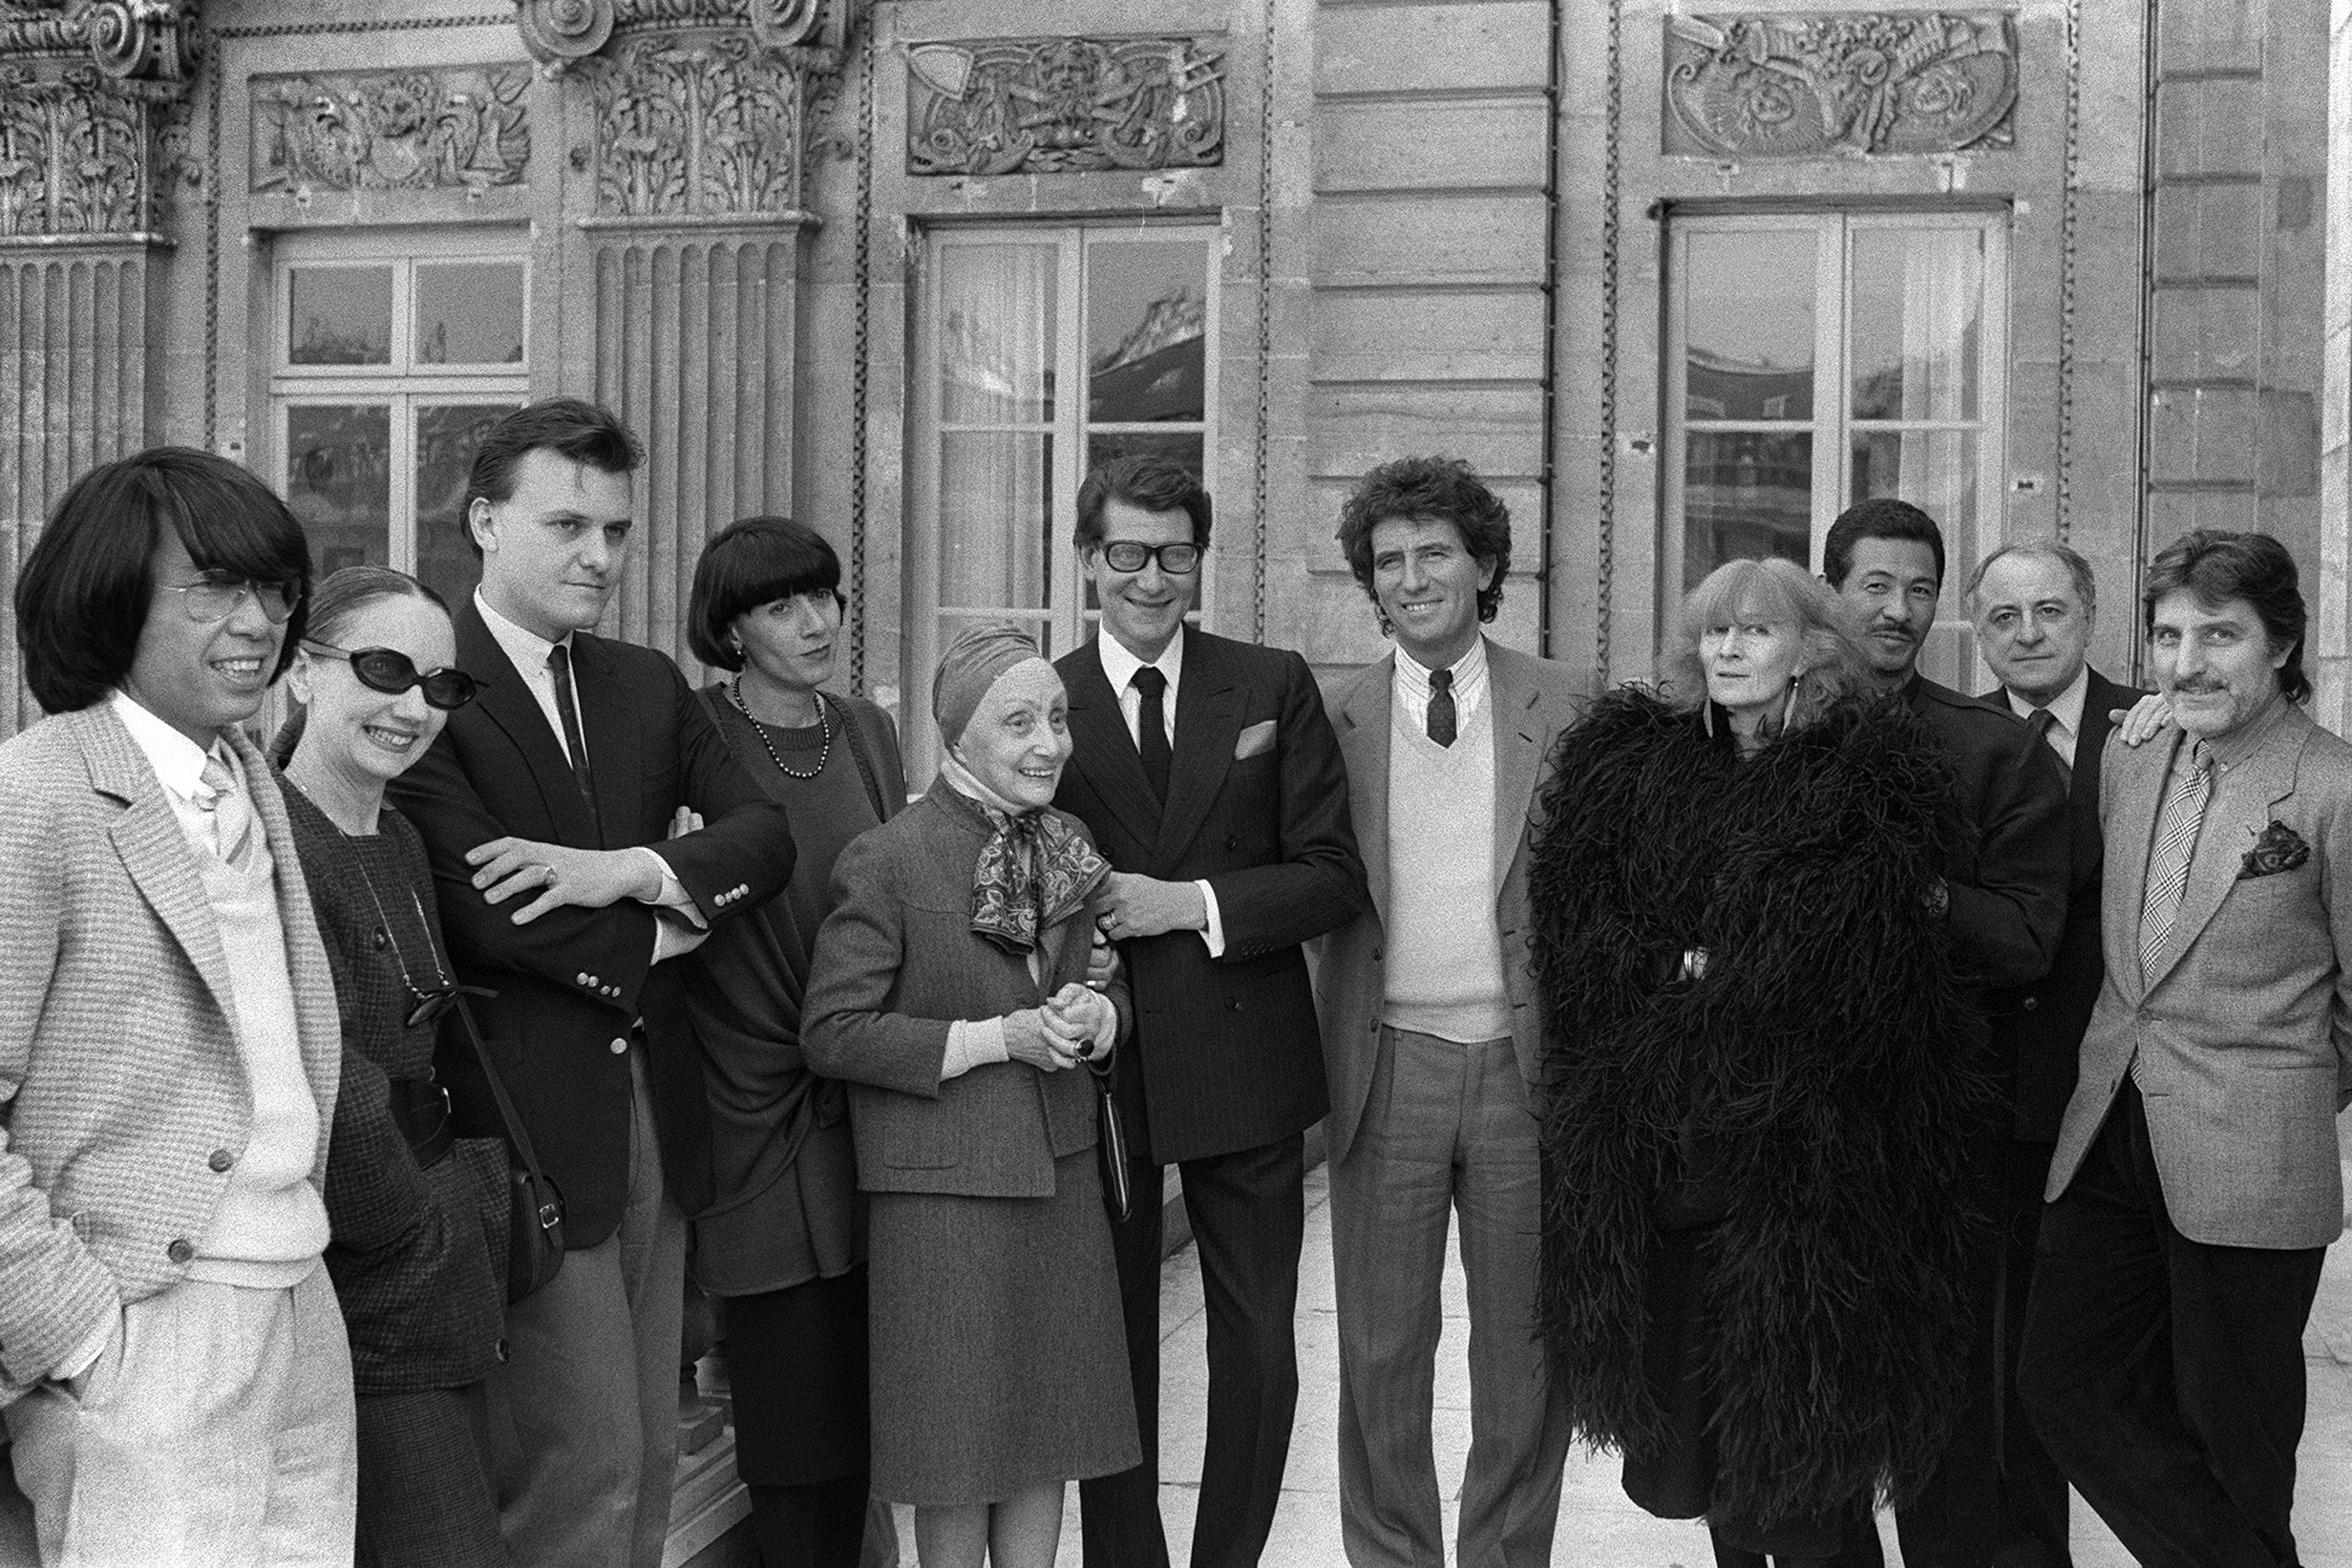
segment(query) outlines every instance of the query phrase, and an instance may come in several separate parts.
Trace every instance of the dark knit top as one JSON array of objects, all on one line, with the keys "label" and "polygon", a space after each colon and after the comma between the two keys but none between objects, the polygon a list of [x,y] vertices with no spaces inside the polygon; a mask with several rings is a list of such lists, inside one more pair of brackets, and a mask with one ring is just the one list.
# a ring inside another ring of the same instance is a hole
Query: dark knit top
[{"label": "dark knit top", "polygon": [[[700,1286],[721,1297],[765,1293],[844,1272],[865,1260],[864,1224],[843,1089],[808,1071],[799,1051],[799,1018],[811,947],[827,910],[833,864],[845,844],[903,806],[906,791],[895,732],[884,711],[865,699],[827,696],[828,751],[819,727],[756,726],[716,683],[702,693],[740,764],[789,812],[797,857],[787,889],[772,904],[723,925],[687,961],[700,972],[686,990],[703,1051],[718,1200],[696,1218],[694,1270]],[[825,762],[814,779],[787,775],[761,743],[760,731],[786,765],[802,773]]]},{"label": "dark knit top", "polygon": [[[1932,894],[1961,832],[1952,778],[1916,717],[1885,702],[1846,707],[1741,760],[1724,726],[1630,690],[1610,694],[1559,741],[1542,792],[1530,892],[1533,962],[1546,1010],[1540,1302],[1545,1337],[1580,1434],[1631,1452],[1657,1453],[1675,1439],[1644,1367],[1644,1289],[1653,1240],[1663,1227],[1703,1236],[1717,1505],[1755,1519],[1834,1512],[1874,1490],[1908,1495],[1936,1461],[1956,1405],[1966,1329],[1961,1263],[1970,1236],[1962,1155],[1981,1105],[1964,1064],[1979,1028]],[[1695,979],[1682,955],[1706,950]]]},{"label": "dark knit top", "polygon": [[503,1323],[507,1154],[499,1140],[464,1138],[431,1170],[420,1170],[390,1108],[389,1079],[426,1079],[432,1075],[436,1030],[406,1026],[414,1004],[404,979],[431,992],[447,965],[428,864],[414,828],[388,805],[372,837],[347,836],[297,787],[280,775],[281,790],[335,984],[343,1028],[341,1082],[334,1109],[325,1198],[332,1234],[326,1255],[350,1338],[355,1384],[362,1393],[456,1388],[484,1377],[496,1363]]}]

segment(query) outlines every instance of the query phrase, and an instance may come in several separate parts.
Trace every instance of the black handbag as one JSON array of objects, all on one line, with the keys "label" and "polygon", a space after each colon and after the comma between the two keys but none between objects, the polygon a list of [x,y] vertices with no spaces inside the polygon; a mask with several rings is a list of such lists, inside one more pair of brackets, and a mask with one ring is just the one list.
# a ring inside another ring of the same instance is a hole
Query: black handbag
[{"label": "black handbag", "polygon": [[514,1107],[465,999],[460,997],[456,1006],[504,1126],[510,1152],[508,1185],[510,1197],[509,1254],[506,1295],[510,1306],[540,1289],[557,1276],[565,1252],[563,1201],[555,1183],[540,1168],[523,1122]]}]

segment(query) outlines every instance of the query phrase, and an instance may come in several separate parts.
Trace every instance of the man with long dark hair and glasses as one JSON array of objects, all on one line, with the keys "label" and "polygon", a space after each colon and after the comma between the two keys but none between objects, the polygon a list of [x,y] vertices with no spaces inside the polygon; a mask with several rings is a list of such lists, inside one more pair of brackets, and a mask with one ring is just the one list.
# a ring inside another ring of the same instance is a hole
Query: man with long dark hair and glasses
[{"label": "man with long dark hair and glasses", "polygon": [[354,1521],[353,1377],[341,1316],[321,1259],[329,1228],[321,1194],[340,1069],[336,998],[282,799],[260,754],[242,731],[301,637],[311,565],[301,527],[280,499],[236,464],[194,449],[159,448],[95,469],[70,487],[36,541],[16,584],[17,631],[27,683],[50,715],[0,748],[0,1387],[17,1482],[32,1503],[41,1561],[348,1563]]}]

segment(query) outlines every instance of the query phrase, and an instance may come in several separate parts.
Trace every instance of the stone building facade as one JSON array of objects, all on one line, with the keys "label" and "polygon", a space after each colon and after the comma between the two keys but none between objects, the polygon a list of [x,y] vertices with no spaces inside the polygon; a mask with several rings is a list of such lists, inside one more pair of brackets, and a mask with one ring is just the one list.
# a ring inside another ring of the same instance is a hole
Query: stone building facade
[{"label": "stone building facade", "polygon": [[[2341,728],[2346,707],[2346,372],[2352,328],[2346,21],[2313,0],[2015,0],[1945,9],[1668,0],[0,0],[0,576],[10,579],[73,474],[161,440],[222,451],[279,484],[313,529],[322,565],[378,559],[468,587],[454,491],[482,423],[526,397],[573,392],[611,402],[648,438],[638,557],[609,629],[684,654],[680,624],[701,541],[740,515],[792,512],[841,547],[852,602],[844,681],[920,716],[932,654],[967,614],[1010,608],[1064,647],[1089,618],[1069,539],[1077,477],[1106,453],[1160,450],[1201,464],[1219,507],[1200,614],[1213,630],[1300,646],[1333,672],[1383,646],[1331,539],[1341,496],[1371,463],[1409,451],[1467,456],[1511,502],[1518,534],[1499,632],[1604,683],[1646,675],[1665,605],[1715,560],[1769,549],[1811,560],[1833,512],[1865,494],[1902,494],[1939,513],[1955,545],[1936,669],[1978,683],[1956,581],[2000,540],[2061,534],[2093,560],[2108,602],[2096,656],[2128,671],[2139,562],[2190,525],[2261,526],[2286,539],[2310,576],[2322,717]],[[0,732],[35,716],[0,638]]]}]

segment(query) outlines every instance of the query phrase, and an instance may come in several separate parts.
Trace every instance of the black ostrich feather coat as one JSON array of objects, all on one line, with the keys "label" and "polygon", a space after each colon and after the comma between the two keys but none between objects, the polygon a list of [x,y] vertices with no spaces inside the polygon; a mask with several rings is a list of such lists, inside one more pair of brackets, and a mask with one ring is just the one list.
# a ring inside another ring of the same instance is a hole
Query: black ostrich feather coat
[{"label": "black ostrich feather coat", "polygon": [[[1684,1441],[1643,1371],[1644,1276],[1660,1218],[1685,1223],[1692,1202],[1714,1223],[1705,1261],[1706,1377],[1717,1451],[1713,1506],[1760,1520],[1837,1511],[1863,1494],[1907,1497],[1932,1468],[1959,1396],[1967,1318],[1959,1285],[1971,1225],[1963,1187],[1964,1147],[1988,1109],[1968,1067],[1981,1026],[1928,896],[1962,826],[1951,776],[1918,721],[1893,703],[1847,704],[1742,762],[1726,734],[1636,689],[1611,694],[1558,743],[1540,800],[1531,892],[1534,966],[1546,1008],[1540,1319],[1562,1394],[1584,1439],[1638,1455]],[[1703,977],[1680,979],[1680,959],[1691,947],[1708,954]]]}]

